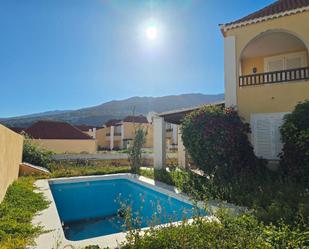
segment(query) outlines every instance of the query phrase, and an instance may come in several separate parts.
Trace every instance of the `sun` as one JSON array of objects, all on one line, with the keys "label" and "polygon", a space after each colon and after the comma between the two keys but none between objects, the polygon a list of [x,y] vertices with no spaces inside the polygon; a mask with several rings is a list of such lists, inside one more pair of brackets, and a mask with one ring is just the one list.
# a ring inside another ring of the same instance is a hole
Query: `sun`
[{"label": "sun", "polygon": [[146,37],[150,40],[155,40],[157,38],[158,34],[158,30],[156,26],[157,25],[152,24],[150,25],[146,28]]}]

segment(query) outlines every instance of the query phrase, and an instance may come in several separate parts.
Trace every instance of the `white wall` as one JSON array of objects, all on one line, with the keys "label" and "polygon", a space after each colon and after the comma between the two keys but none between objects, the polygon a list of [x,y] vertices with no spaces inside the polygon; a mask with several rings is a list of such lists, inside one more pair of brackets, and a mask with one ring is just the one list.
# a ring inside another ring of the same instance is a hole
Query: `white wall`
[{"label": "white wall", "polygon": [[225,37],[224,42],[224,70],[225,92],[225,103],[226,107],[230,107],[232,106],[236,107],[237,103],[236,92],[237,87],[236,60],[236,49],[235,36],[228,36],[230,37]]}]

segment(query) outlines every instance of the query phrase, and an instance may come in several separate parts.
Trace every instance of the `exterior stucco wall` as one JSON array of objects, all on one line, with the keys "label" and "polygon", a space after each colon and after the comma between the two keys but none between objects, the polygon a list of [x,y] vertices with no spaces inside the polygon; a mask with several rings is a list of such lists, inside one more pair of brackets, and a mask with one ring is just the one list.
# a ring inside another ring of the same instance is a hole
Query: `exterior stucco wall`
[{"label": "exterior stucco wall", "polygon": [[250,114],[255,113],[267,113],[284,112],[288,112],[292,111],[297,103],[304,100],[309,99],[309,83],[308,81],[304,83],[303,81],[299,82],[295,81],[290,83],[280,83],[262,86],[254,86],[244,87],[238,90],[238,106],[239,114],[246,119],[248,123],[250,120]]},{"label": "exterior stucco wall", "polygon": [[146,142],[144,147],[148,148],[152,148],[153,144],[153,131],[152,124],[137,124],[126,122],[123,123],[124,129],[124,139],[133,139],[135,135],[135,129],[138,127],[140,127],[146,130],[147,130]]},{"label": "exterior stucco wall", "polygon": [[[127,140],[135,139],[134,138],[135,132],[135,128],[139,126],[145,129],[147,129],[147,133],[145,147],[148,148],[152,148],[153,144],[153,129],[151,124],[135,124],[128,122],[124,122],[123,125],[123,130],[124,134],[120,135],[114,136],[114,147],[118,147],[121,148],[122,144],[122,139]],[[110,133],[110,127],[104,127],[106,128],[99,129],[96,133],[97,145],[104,148],[109,148],[110,146],[110,140],[111,136],[106,136],[106,133]]]},{"label": "exterior stucco wall", "polygon": [[1,125],[0,126],[0,202],[2,201],[5,195],[6,191],[8,187],[13,181],[17,179],[19,170],[19,165],[22,161],[23,141],[23,137],[20,135]]},{"label": "exterior stucco wall", "polygon": [[110,131],[110,127],[106,127],[104,128],[98,129],[96,132],[97,147],[98,146],[103,148],[107,148],[111,145],[110,144],[109,140],[107,140],[106,133],[109,133]]},{"label": "exterior stucco wall", "polygon": [[[237,98],[237,107],[240,114],[242,116],[248,121],[251,113],[291,112],[295,105],[299,102],[309,98],[309,81],[301,81],[297,82],[284,83],[268,84],[257,86],[253,86],[239,87],[237,82],[236,96]],[[288,32],[294,35],[303,41],[308,51],[309,45],[309,34],[308,30],[309,16],[309,11],[301,13],[266,21],[231,30],[226,32],[226,36],[236,36],[236,76],[238,81],[241,63],[241,53],[248,43],[253,39],[264,32],[274,30],[280,30]]]},{"label": "exterior stucco wall", "polygon": [[40,146],[44,148],[52,151],[56,153],[82,153],[80,152],[94,153],[97,151],[97,147],[96,140],[92,139],[87,140],[67,139],[33,139],[34,142]]}]

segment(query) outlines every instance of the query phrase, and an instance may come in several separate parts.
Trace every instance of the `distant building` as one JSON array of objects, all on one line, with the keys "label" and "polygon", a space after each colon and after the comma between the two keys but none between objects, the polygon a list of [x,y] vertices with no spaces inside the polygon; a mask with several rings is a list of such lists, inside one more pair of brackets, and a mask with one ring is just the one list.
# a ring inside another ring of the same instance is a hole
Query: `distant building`
[{"label": "distant building", "polygon": [[46,149],[53,151],[57,153],[79,153],[84,152],[91,153],[95,153],[97,149],[96,140],[84,133],[79,129],[65,122],[51,121],[39,121],[27,128],[22,130],[29,136],[32,141]]},{"label": "distant building", "polygon": [[88,125],[75,125],[75,127],[82,131],[84,133],[88,135],[94,139],[96,139],[96,135],[97,129],[101,129],[103,127],[99,127]]},{"label": "distant building", "polygon": [[148,122],[147,118],[142,115],[137,116],[128,116],[122,120],[110,120],[104,124],[103,129],[97,130],[97,142],[100,149],[114,150],[121,149],[127,149],[131,145],[135,135],[136,128],[140,127],[144,129],[147,133],[146,138],[145,148],[152,148],[152,144],[153,140],[152,135],[153,134],[152,129],[152,124]]}]

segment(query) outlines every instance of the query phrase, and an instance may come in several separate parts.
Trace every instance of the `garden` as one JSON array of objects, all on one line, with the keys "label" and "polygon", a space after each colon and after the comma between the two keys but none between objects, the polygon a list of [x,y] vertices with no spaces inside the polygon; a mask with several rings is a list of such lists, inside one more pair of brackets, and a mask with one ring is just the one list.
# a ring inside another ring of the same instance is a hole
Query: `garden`
[{"label": "garden", "polygon": [[[143,163],[140,156],[145,134],[139,129],[132,149],[128,151],[131,166],[111,165],[104,162],[89,161],[71,162],[67,161],[59,162],[52,162],[49,152],[26,143],[24,150],[24,156],[30,162],[39,164],[48,168],[51,172],[51,177],[106,174],[132,172],[175,186],[195,200],[209,201],[218,200],[247,208],[247,211],[234,215],[224,208],[219,209],[214,213],[210,213],[217,217],[218,221],[210,222],[198,216],[194,218],[192,222],[185,221],[179,226],[171,224],[159,229],[152,226],[141,235],[141,229],[128,229],[127,236],[127,242],[120,246],[125,249],[160,248],[254,248],[309,248],[309,107],[309,101],[297,105],[292,113],[285,116],[281,129],[283,148],[277,170],[270,170],[265,160],[256,157],[249,140],[250,128],[248,124],[244,123],[235,110],[231,109],[224,109],[213,106],[206,106],[187,115],[182,122],[183,141],[195,167],[202,171],[203,175],[197,174],[189,169],[181,169],[176,166],[171,166],[168,170],[158,170],[139,168]],[[30,222],[37,212],[46,208],[48,204],[41,194],[34,192],[33,182],[42,176],[22,177],[10,187],[4,200],[0,205],[0,248],[20,249],[34,243],[34,238],[39,234],[44,232],[42,227],[33,226]],[[88,249],[100,248],[96,245],[88,245]]]}]

